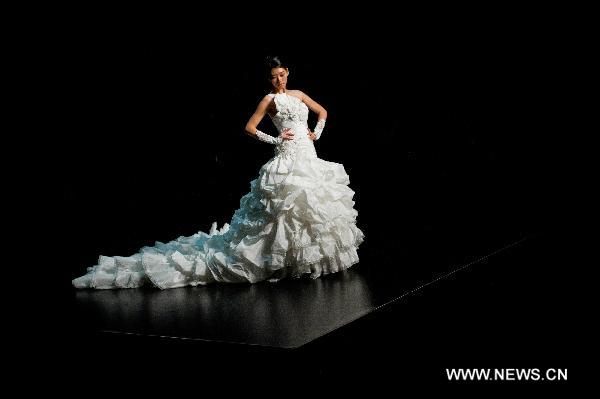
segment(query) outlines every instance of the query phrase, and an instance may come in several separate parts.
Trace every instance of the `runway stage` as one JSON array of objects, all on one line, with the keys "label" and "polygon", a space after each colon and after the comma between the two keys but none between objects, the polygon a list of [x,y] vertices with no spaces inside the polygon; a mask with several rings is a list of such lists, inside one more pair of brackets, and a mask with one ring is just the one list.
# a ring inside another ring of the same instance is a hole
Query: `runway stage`
[{"label": "runway stage", "polygon": [[515,237],[505,242],[491,244],[465,252],[467,248],[454,247],[454,253],[448,248],[437,247],[435,251],[416,247],[406,251],[399,257],[387,257],[382,252],[363,250],[361,262],[345,272],[330,275],[314,280],[306,278],[275,283],[263,282],[255,284],[220,284],[164,290],[153,288],[110,290],[73,290],[74,311],[73,320],[92,331],[110,334],[186,339],[281,348],[297,348],[350,323],[369,313],[417,292],[428,284],[442,284],[443,280],[455,278],[454,273],[467,273],[471,268],[484,267],[487,260],[524,243],[528,237]]},{"label": "runway stage", "polygon": [[[348,271],[315,280],[290,280],[277,283],[239,284],[217,284],[201,287],[188,287],[162,291],[150,288],[110,291],[72,290],[69,325],[59,326],[60,336],[52,350],[55,355],[65,357],[66,371],[72,379],[125,373],[128,377],[117,384],[135,392],[131,381],[145,381],[159,371],[160,380],[178,381],[198,373],[201,380],[211,384],[239,381],[266,381],[284,387],[297,377],[315,384],[340,387],[336,380],[364,386],[375,382],[388,386],[429,383],[450,384],[444,372],[447,367],[568,367],[570,350],[565,337],[571,327],[569,300],[558,295],[564,288],[567,265],[561,265],[556,255],[564,241],[549,231],[532,232],[498,229],[495,234],[483,234],[475,228],[451,235],[439,227],[431,231],[426,229],[392,251],[371,245],[363,247],[360,263]],[[153,391],[151,386],[141,382],[145,389]],[[383,247],[391,248],[391,244],[379,243]]]}]

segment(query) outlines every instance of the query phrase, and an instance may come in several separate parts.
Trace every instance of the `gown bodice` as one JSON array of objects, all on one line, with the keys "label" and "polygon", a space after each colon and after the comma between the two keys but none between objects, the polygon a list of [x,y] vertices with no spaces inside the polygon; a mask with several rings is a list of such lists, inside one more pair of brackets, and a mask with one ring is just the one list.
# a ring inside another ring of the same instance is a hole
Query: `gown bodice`
[{"label": "gown bodice", "polygon": [[294,138],[291,140],[284,140],[281,144],[276,146],[275,152],[277,156],[288,157],[295,157],[300,154],[311,157],[317,157],[316,151],[313,142],[308,135],[308,120],[309,110],[306,104],[300,98],[285,93],[269,94],[273,99],[276,109],[276,114],[270,117],[280,135],[285,128],[291,128],[294,132]]}]

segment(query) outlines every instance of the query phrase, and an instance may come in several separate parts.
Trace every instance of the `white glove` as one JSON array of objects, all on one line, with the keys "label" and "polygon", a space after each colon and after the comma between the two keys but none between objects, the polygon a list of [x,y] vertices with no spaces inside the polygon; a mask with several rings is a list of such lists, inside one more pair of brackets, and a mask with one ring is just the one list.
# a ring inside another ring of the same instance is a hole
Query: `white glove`
[{"label": "white glove", "polygon": [[315,133],[317,141],[319,139],[323,130],[324,129],[326,120],[324,119],[320,119],[317,123],[313,131],[313,133]]},{"label": "white glove", "polygon": [[264,142],[271,144],[277,145],[281,143],[283,139],[280,137],[274,137],[261,131],[257,129],[256,134],[257,139]]}]

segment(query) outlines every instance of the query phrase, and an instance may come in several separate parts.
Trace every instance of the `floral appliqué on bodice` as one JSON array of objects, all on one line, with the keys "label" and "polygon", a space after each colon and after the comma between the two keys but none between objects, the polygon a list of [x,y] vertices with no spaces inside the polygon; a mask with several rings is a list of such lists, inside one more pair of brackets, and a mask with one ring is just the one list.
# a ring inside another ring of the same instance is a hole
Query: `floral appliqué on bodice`
[{"label": "floral appliqu\u00e9 on bodice", "polygon": [[277,155],[282,156],[286,158],[291,157],[295,158],[299,151],[307,151],[308,154],[316,156],[316,152],[312,141],[308,136],[308,120],[309,110],[306,104],[300,98],[284,93],[270,94],[274,101],[276,112],[271,118],[280,135],[284,128],[291,128],[295,133],[294,139],[290,140],[284,140],[281,144],[277,145],[275,151]]}]

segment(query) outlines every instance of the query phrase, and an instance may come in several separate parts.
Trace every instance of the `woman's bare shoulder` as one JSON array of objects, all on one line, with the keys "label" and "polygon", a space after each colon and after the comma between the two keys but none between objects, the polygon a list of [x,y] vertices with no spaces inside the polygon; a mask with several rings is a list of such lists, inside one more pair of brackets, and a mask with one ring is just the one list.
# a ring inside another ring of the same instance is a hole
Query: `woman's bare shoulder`
[{"label": "woman's bare shoulder", "polygon": [[296,97],[300,99],[301,100],[303,100],[305,93],[300,90],[295,89],[293,90],[287,90],[287,92],[288,94]]},{"label": "woman's bare shoulder", "polygon": [[260,104],[269,104],[273,102],[273,95],[269,94],[267,94],[263,96],[260,101]]}]

